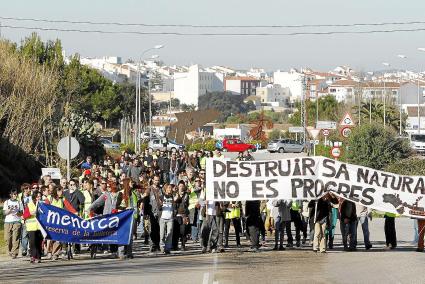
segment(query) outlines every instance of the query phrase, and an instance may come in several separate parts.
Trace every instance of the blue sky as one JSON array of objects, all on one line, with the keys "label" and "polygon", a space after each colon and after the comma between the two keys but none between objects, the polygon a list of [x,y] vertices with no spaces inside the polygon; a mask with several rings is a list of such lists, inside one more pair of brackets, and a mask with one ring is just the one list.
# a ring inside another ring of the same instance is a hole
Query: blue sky
[{"label": "blue sky", "polygon": [[[157,52],[166,64],[185,64],[198,63],[204,66],[215,65],[223,65],[238,68],[263,67],[269,70],[280,69],[284,70],[293,67],[310,67],[315,69],[328,70],[338,65],[348,65],[358,70],[368,71],[384,69],[381,62],[390,62],[393,67],[414,70],[425,70],[425,52],[421,53],[417,51],[417,47],[425,47],[425,31],[400,33],[352,35],[314,35],[259,37],[210,37],[188,36],[88,34],[50,31],[38,33],[45,39],[60,38],[68,54],[77,52],[84,56],[121,56],[125,58],[137,58],[143,50],[157,44],[164,44],[165,48]],[[299,0],[295,1],[281,0],[270,1],[238,0],[122,0],[118,1],[102,0],[83,0],[61,1],[46,0],[30,1],[14,0],[3,3],[0,12],[0,16],[9,17],[29,17],[34,18],[158,24],[240,25],[337,24],[415,21],[425,21],[425,1],[417,0],[404,1],[388,0],[353,0],[349,1],[325,0]],[[0,20],[3,25],[114,30],[201,32],[292,32],[300,29],[228,29],[146,28],[98,26],[20,22],[9,20]],[[2,27],[2,36],[18,42],[32,31],[11,29]],[[303,31],[320,31],[341,30],[341,28],[308,28]],[[368,27],[363,29],[389,29],[392,27]],[[398,53],[409,56],[405,60],[397,58]],[[425,28],[425,24],[402,28]],[[360,28],[352,27],[342,30],[360,30]]]}]

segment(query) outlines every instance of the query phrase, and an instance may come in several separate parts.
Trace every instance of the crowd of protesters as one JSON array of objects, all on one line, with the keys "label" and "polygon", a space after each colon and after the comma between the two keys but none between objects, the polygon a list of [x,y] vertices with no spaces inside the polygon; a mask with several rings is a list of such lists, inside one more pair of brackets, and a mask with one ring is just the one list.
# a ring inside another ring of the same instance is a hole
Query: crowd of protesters
[{"label": "crowd of protesters", "polygon": [[[119,159],[115,160],[108,156],[102,161],[96,162],[89,157],[79,165],[81,176],[70,180],[62,179],[57,184],[48,176],[43,176],[38,182],[31,184],[22,184],[20,192],[12,189],[9,199],[4,203],[5,223],[5,238],[9,255],[13,258],[17,257],[20,249],[23,257],[29,255],[31,263],[41,262],[41,258],[57,260],[65,255],[64,243],[48,240],[44,240],[35,216],[37,203],[43,202],[62,208],[87,219],[97,215],[112,214],[125,209],[133,209],[135,221],[132,230],[132,240],[128,246],[106,245],[88,246],[92,252],[110,254],[115,258],[133,258],[133,239],[142,238],[142,243],[149,247],[150,252],[160,251],[166,255],[175,250],[188,250],[187,243],[198,243],[202,253],[224,252],[229,246],[230,226],[234,227],[235,247],[241,247],[241,236],[250,241],[250,251],[256,251],[262,246],[267,246],[266,239],[274,236],[274,250],[312,245],[313,251],[323,253],[334,247],[335,229],[339,220],[344,250],[353,251],[357,250],[357,227],[361,226],[366,250],[372,248],[369,233],[368,222],[372,216],[368,208],[337,197],[329,193],[316,201],[294,200],[277,200],[222,202],[214,202],[205,200],[205,189],[206,159],[210,157],[224,158],[219,150],[212,152],[200,150],[190,154],[185,151],[154,151],[148,149],[139,155],[134,155],[124,152]],[[393,249],[397,247],[395,224],[395,215],[386,213],[385,220],[386,249]],[[424,251],[424,221],[419,220],[416,230],[419,251]],[[249,151],[238,154],[237,160],[242,161],[254,160]],[[72,253],[77,254],[82,252],[81,245],[75,244]],[[292,233],[292,223],[295,230],[295,241]]]}]

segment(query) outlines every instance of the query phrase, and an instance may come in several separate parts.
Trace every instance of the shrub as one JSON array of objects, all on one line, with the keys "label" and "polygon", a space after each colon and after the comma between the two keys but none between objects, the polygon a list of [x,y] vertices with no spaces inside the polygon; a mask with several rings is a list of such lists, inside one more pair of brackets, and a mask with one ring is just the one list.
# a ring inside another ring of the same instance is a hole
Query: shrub
[{"label": "shrub", "polygon": [[386,167],[385,170],[386,171],[397,174],[404,175],[416,175],[425,176],[425,160],[423,159],[415,158],[411,157],[413,158],[404,159],[391,164]]},{"label": "shrub", "polygon": [[353,129],[353,131],[348,140],[348,144],[347,159],[352,163],[373,168],[379,170],[383,169],[390,164],[394,163],[409,156],[410,152],[410,148],[408,142],[405,140],[396,138],[397,134],[392,129],[383,127],[382,125],[373,123],[375,124],[364,124]]}]

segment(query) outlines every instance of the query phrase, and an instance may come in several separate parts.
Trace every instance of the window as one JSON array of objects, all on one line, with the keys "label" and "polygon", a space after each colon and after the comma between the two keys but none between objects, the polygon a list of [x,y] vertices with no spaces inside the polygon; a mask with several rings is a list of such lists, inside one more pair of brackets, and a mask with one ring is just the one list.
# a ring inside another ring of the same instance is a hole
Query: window
[{"label": "window", "polygon": [[336,89],[332,88],[330,90],[331,93],[335,93],[336,91]]}]

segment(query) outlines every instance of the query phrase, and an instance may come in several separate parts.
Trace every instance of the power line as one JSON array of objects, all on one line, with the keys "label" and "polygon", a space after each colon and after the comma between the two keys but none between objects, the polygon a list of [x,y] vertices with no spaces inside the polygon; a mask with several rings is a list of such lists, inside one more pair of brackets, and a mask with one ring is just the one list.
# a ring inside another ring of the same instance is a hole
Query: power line
[{"label": "power line", "polygon": [[410,25],[425,24],[425,21],[414,21],[398,22],[364,23],[338,24],[310,24],[288,25],[206,25],[184,24],[158,24],[136,23],[110,22],[103,22],[87,21],[83,20],[79,21],[66,20],[44,19],[32,18],[8,17],[0,16],[0,19],[8,20],[21,21],[43,22],[50,23],[84,24],[91,25],[104,25],[127,26],[154,27],[172,27],[195,28],[295,28],[334,27],[348,27],[371,26],[405,25]]},{"label": "power line", "polygon": [[1,28],[20,29],[30,30],[53,31],[69,32],[88,33],[111,34],[122,34],[145,35],[163,35],[186,36],[289,36],[312,35],[328,35],[351,34],[368,34],[385,33],[408,32],[416,32],[425,31],[425,28],[399,29],[379,30],[357,31],[335,31],[313,32],[302,32],[280,33],[197,33],[175,32],[153,32],[131,31],[119,31],[97,30],[72,29],[39,27],[17,26],[7,25],[2,24]]}]

